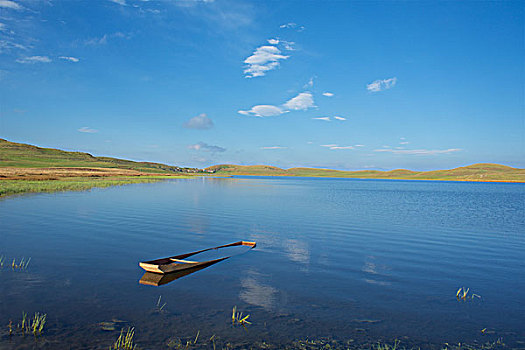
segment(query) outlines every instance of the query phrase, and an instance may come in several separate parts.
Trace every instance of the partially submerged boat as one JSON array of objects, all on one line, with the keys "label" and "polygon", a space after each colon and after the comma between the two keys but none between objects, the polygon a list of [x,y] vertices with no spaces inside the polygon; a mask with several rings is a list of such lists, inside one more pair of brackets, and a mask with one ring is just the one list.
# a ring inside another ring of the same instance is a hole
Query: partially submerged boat
[{"label": "partially submerged boat", "polygon": [[140,262],[139,266],[148,272],[159,274],[165,274],[188,269],[192,269],[201,266],[207,266],[227,259],[238,254],[232,254],[219,257],[214,259],[202,260],[201,259],[189,260],[187,258],[203,253],[211,251],[218,250],[225,248],[236,247],[242,246],[252,249],[256,246],[256,242],[242,241],[237,242],[193,252],[149,261]]}]

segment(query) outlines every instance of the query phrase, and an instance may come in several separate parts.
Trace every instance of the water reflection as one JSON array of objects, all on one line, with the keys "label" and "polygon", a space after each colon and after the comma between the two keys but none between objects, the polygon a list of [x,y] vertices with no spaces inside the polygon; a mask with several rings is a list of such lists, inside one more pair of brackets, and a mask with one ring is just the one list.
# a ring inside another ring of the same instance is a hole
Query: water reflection
[{"label": "water reflection", "polygon": [[178,279],[201,270],[206,268],[221,261],[212,261],[205,264],[196,267],[183,270],[171,273],[163,274],[159,274],[155,273],[147,272],[143,275],[139,281],[139,283],[144,285],[159,286],[172,282]]},{"label": "water reflection", "polygon": [[365,282],[371,284],[380,285],[384,286],[391,285],[390,281],[383,280],[389,278],[391,274],[388,271],[392,269],[388,266],[383,264],[377,264],[375,256],[368,255],[361,269],[366,275],[364,279]]},{"label": "water reflection", "polygon": [[247,272],[247,273],[245,278],[241,280],[242,289],[239,295],[240,299],[241,299],[247,303],[257,306],[259,306],[267,310],[274,308],[277,294],[278,290],[272,286],[264,284],[260,280],[262,275],[255,271],[251,270]]}]

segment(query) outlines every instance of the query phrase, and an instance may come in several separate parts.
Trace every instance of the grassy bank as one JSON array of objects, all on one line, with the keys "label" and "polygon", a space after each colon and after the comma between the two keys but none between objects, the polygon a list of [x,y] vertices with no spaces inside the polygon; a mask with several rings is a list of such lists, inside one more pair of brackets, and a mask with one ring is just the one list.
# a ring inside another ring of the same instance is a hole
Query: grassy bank
[{"label": "grassy bank", "polygon": [[167,176],[158,175],[154,176],[128,177],[113,177],[99,178],[85,177],[63,178],[55,180],[0,180],[0,197],[26,193],[50,192],[71,191],[78,191],[87,190],[96,187],[101,188],[105,187],[116,186],[139,183],[150,183],[170,179],[190,178],[192,176]]}]

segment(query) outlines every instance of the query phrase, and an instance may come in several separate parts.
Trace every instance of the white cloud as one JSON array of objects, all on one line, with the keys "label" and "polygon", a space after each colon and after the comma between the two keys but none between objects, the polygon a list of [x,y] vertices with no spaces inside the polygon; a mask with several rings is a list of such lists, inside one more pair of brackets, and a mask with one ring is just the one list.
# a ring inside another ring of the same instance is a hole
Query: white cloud
[{"label": "white cloud", "polygon": [[300,32],[304,30],[306,28],[303,26],[299,26],[297,23],[291,22],[288,23],[280,25],[280,27],[278,28],[285,29],[295,29]]},{"label": "white cloud", "polygon": [[330,117],[315,117],[311,119],[317,120],[330,121]]},{"label": "white cloud", "polygon": [[345,121],[346,119],[346,118],[338,116],[334,116],[334,119],[341,120],[341,121]]},{"label": "white cloud", "polygon": [[274,45],[275,45],[279,44],[280,40],[278,39],[269,39],[267,40],[269,44]]},{"label": "white cloud", "polygon": [[311,93],[309,92],[304,92],[300,93],[295,97],[286,102],[283,106],[287,109],[292,110],[306,110],[310,108],[316,107],[314,103],[313,97]]},{"label": "white cloud", "polygon": [[341,150],[354,149],[354,147],[352,146],[334,146],[329,148],[332,150]]},{"label": "white cloud", "polygon": [[363,147],[365,146],[361,144],[358,144],[354,145],[354,147]]},{"label": "white cloud", "polygon": [[16,62],[26,64],[45,63],[49,63],[52,61],[49,57],[45,56],[32,56],[28,57],[25,57],[17,59]]},{"label": "white cloud", "polygon": [[295,49],[293,45],[295,45],[295,42],[285,41],[281,41],[285,49],[289,51],[295,51]]},{"label": "white cloud", "polygon": [[202,113],[185,122],[183,125],[185,128],[194,129],[209,129],[213,128],[214,124],[212,120],[204,113]]},{"label": "white cloud", "polygon": [[279,60],[283,60],[289,58],[289,56],[281,55],[281,51],[277,47],[265,45],[257,48],[252,55],[245,59],[244,62],[246,65],[244,71],[245,77],[250,78],[257,77],[265,75],[267,71],[273,70],[279,66]]},{"label": "white cloud", "polygon": [[401,149],[377,149],[373,151],[376,152],[389,152],[395,154],[419,155],[427,155],[446,154],[461,151],[461,149],[450,149],[438,150],[416,149],[411,150]]},{"label": "white cloud", "polygon": [[268,150],[281,149],[286,149],[289,147],[277,146],[268,146],[264,147],[260,147],[260,149]]},{"label": "white cloud", "polygon": [[110,0],[108,1],[124,6],[128,5],[126,3],[126,0]]},{"label": "white cloud", "polygon": [[90,128],[86,126],[86,127],[79,128],[78,131],[84,133],[97,133],[98,131],[98,130]]},{"label": "white cloud", "polygon": [[336,144],[328,144],[324,145],[321,145],[321,147],[324,147],[328,148],[332,150],[341,150],[354,149],[354,147],[352,146],[340,146]]},{"label": "white cloud", "polygon": [[329,97],[335,96],[334,95],[334,94],[330,92],[325,92],[321,94],[324,96]]},{"label": "white cloud", "polygon": [[410,143],[408,141],[404,141],[399,143],[402,145],[405,145]]},{"label": "white cloud", "polygon": [[238,113],[245,115],[250,115],[260,117],[267,117],[280,115],[287,112],[287,111],[284,110],[276,106],[270,105],[255,105],[257,106],[253,106],[250,110],[245,111],[243,110],[239,110]]},{"label": "white cloud", "polygon": [[69,61],[76,63],[79,62],[79,59],[74,57],[66,56],[61,56],[58,58]]},{"label": "white cloud", "polygon": [[15,2],[10,0],[0,0],[0,8],[7,8],[17,10],[21,10],[24,8]]},{"label": "white cloud", "polygon": [[392,78],[380,80],[377,80],[369,84],[367,84],[367,90],[371,92],[377,92],[389,89],[395,85],[397,81],[397,80],[396,76]]},{"label": "white cloud", "polygon": [[188,146],[188,149],[199,151],[211,152],[213,153],[220,152],[224,152],[227,150],[224,148],[219,146],[211,145],[207,144],[203,142],[199,142],[199,143],[191,145]]}]

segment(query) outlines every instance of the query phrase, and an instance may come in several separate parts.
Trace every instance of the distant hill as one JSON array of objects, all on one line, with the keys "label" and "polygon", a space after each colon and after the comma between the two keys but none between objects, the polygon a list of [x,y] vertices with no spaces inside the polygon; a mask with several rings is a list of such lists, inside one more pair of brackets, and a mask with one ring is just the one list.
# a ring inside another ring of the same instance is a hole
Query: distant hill
[{"label": "distant hill", "polygon": [[471,165],[448,170],[441,170],[420,172],[403,169],[399,169],[388,171],[366,170],[356,171],[345,171],[329,169],[305,168],[301,167],[286,169],[265,165],[246,166],[226,164],[212,166],[203,170],[195,168],[186,168],[151,162],[138,162],[122,159],[106,157],[96,157],[88,153],[80,152],[71,152],[48,148],[43,148],[31,145],[11,142],[0,138],[0,168],[14,167],[25,168],[107,168],[131,170],[148,173],[164,173],[169,174],[180,173],[213,173],[219,175],[244,175],[277,176],[328,177],[376,179],[444,180],[467,181],[494,181],[525,182],[525,170],[497,164],[484,163]]},{"label": "distant hill", "polygon": [[95,157],[88,153],[78,152],[71,152],[48,148],[43,148],[31,145],[11,142],[4,139],[0,139],[0,167],[38,168],[59,167],[65,167],[76,168],[80,167],[89,168],[109,168],[126,169],[144,172],[155,173],[194,173],[202,171],[196,168],[185,168],[158,163],[146,162],[138,162],[116,158],[104,157]]},{"label": "distant hill", "polygon": [[497,164],[485,163],[480,163],[448,170],[426,171],[420,172],[403,169],[399,169],[388,171],[367,170],[357,171],[344,171],[328,169],[306,168],[298,168],[282,169],[277,167],[261,165],[253,166],[244,166],[227,164],[211,166],[204,170],[220,175],[248,175],[271,176],[293,176],[316,177],[329,177],[375,179],[398,179],[421,180],[443,180],[466,181],[494,181],[525,182],[525,169],[514,168],[507,166]]}]

